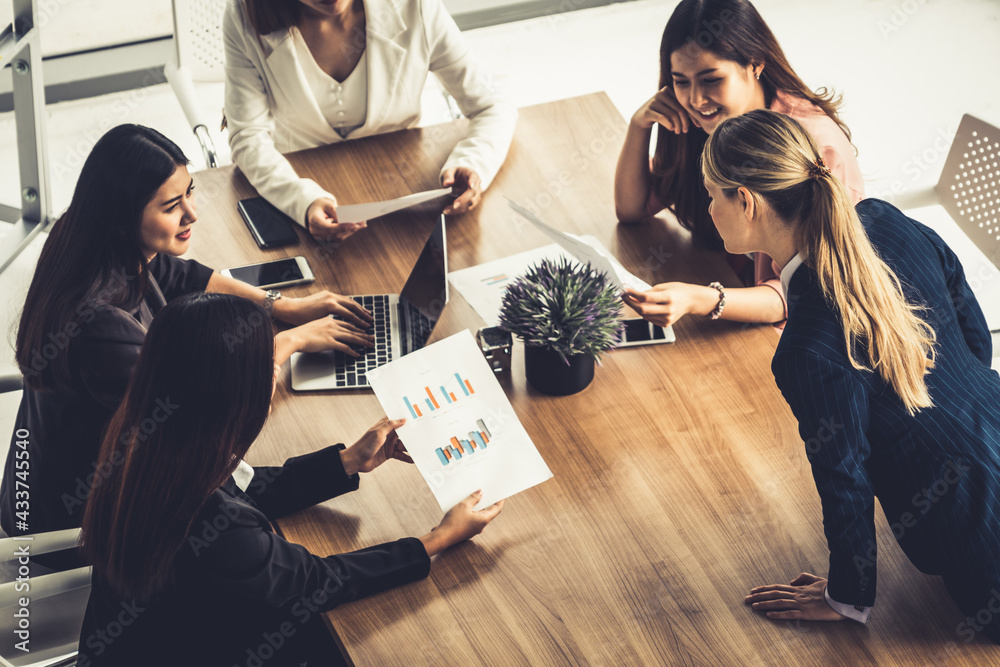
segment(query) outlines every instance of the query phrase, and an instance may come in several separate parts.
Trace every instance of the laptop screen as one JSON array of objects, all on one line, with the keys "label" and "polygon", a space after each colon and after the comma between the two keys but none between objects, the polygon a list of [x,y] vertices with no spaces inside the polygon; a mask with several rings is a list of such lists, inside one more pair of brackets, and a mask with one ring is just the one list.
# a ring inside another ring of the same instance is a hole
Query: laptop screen
[{"label": "laptop screen", "polygon": [[427,240],[399,296],[399,310],[401,317],[403,354],[423,347],[429,338],[449,298],[447,275],[447,254],[444,218],[443,214]]}]

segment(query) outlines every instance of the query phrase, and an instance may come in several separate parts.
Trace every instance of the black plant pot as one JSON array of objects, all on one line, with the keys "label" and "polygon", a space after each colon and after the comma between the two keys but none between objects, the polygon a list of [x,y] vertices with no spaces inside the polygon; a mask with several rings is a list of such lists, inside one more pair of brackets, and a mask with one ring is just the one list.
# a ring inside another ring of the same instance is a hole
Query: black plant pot
[{"label": "black plant pot", "polygon": [[553,395],[568,395],[580,392],[590,384],[594,377],[595,363],[594,358],[588,354],[578,354],[567,357],[569,364],[555,351],[546,347],[525,346],[524,351],[526,379],[531,386],[542,392]]}]

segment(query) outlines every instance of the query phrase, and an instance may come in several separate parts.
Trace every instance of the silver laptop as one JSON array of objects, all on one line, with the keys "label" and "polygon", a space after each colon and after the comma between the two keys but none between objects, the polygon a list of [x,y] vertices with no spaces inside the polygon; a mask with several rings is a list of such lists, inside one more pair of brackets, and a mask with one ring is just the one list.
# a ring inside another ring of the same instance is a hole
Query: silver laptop
[{"label": "silver laptop", "polygon": [[374,320],[370,333],[375,337],[375,348],[355,348],[361,357],[353,357],[338,351],[315,353],[295,353],[291,359],[291,387],[297,391],[306,391],[365,388],[369,386],[367,375],[368,371],[425,346],[449,298],[447,275],[447,253],[444,216],[442,215],[426,242],[403,287],[400,294],[363,295],[350,297],[372,313]]}]

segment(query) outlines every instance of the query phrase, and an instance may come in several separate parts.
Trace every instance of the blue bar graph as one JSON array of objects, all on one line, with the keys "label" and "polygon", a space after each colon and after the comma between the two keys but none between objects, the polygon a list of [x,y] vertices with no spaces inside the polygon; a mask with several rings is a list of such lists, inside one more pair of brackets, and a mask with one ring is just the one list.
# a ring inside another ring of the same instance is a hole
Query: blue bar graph
[{"label": "blue bar graph", "polygon": [[406,405],[406,406],[414,419],[415,419],[419,416],[416,412],[408,399],[404,397],[404,401]]},{"label": "blue bar graph", "polygon": [[441,392],[444,396],[448,404],[454,403],[453,402],[448,393],[445,389],[446,388],[442,385],[440,388]]},{"label": "blue bar graph", "polygon": [[470,394],[469,390],[459,374],[459,373],[455,372],[455,377],[458,381],[459,385],[466,396],[469,396]]},{"label": "blue bar graph", "polygon": [[436,455],[443,466],[447,466],[451,462],[470,455],[487,448],[491,435],[483,420],[479,419],[476,424],[480,430],[468,432],[469,439],[460,439],[455,436],[450,438],[450,444],[435,450]]}]

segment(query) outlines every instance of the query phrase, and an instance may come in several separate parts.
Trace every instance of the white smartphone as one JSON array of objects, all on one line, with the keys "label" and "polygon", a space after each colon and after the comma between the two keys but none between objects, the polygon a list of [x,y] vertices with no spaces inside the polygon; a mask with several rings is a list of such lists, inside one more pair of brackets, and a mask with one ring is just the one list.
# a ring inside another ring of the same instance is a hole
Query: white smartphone
[{"label": "white smartphone", "polygon": [[625,347],[666,343],[673,343],[675,339],[673,332],[642,319],[627,319],[623,321],[625,326],[623,340],[617,347]]},{"label": "white smartphone", "polygon": [[268,262],[231,268],[220,271],[222,275],[236,279],[262,289],[270,289],[312,282],[315,277],[305,257],[298,256]]}]

